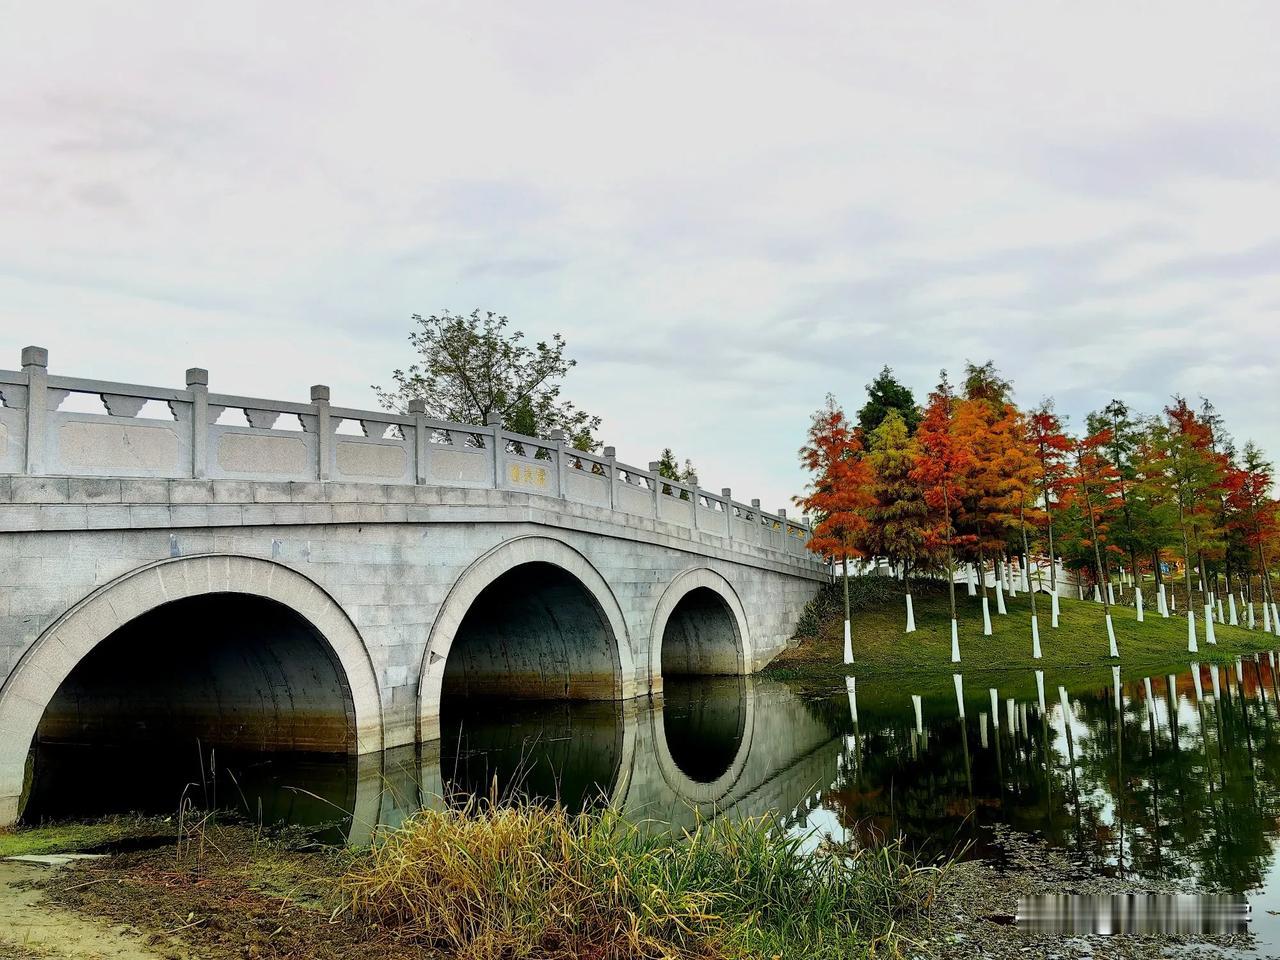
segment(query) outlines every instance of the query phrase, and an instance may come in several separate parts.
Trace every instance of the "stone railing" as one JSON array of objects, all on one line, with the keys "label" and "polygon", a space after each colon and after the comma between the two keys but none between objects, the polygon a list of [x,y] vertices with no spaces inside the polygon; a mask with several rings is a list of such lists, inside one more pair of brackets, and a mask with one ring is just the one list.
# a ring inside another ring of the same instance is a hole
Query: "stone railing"
[{"label": "stone railing", "polygon": [[[599,455],[571,448],[560,430],[547,440],[508,432],[497,421],[480,426],[429,419],[418,401],[404,414],[333,407],[328,386],[312,386],[310,404],[210,393],[206,369],[187,369],[185,390],[49,375],[47,349],[29,346],[23,350],[21,371],[0,370],[0,474],[76,477],[332,481],[464,487],[520,491],[592,505],[812,558],[806,549],[808,525],[760,509],[760,501],[736,502],[727,487],[718,494],[658,475],[656,462],[642,469],[617,462],[612,446]],[[89,412],[59,409],[70,397],[78,394]]]}]

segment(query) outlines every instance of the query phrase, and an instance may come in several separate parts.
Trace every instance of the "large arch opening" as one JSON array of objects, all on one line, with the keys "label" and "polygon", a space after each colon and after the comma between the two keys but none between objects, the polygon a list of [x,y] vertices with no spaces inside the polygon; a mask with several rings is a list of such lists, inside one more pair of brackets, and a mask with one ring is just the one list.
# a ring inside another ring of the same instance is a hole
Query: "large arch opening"
[{"label": "large arch opening", "polygon": [[348,678],[330,644],[309,621],[278,601],[242,593],[212,593],[184,597],[147,610],[120,626],[90,649],[61,681],[40,718],[31,747],[24,821],[130,812],[172,813],[185,792],[197,806],[230,806],[265,822],[321,823],[339,820],[355,801],[357,733],[355,705]]},{"label": "large arch opening", "polygon": [[440,705],[441,777],[449,800],[518,794],[537,800],[557,800],[578,810],[610,792],[617,777],[621,753],[620,669],[617,636],[595,596],[573,573],[551,562],[533,561],[517,565],[496,577],[475,596],[455,631],[444,668]]},{"label": "large arch opening", "polygon": [[618,698],[620,687],[619,643],[602,608],[581,581],[563,568],[547,562],[526,562],[498,576],[476,596],[459,625],[448,652],[442,686],[442,719],[451,699],[497,697],[525,700],[609,700]]},{"label": "large arch opening", "polygon": [[744,673],[743,646],[736,617],[726,601],[718,592],[706,586],[697,586],[684,594],[669,614],[662,634],[660,669],[663,677],[723,675]]}]

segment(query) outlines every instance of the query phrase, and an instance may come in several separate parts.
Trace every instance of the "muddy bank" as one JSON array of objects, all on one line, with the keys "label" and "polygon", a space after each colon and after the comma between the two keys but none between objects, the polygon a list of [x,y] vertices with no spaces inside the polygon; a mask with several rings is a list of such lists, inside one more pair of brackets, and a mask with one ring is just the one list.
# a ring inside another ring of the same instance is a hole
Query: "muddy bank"
[{"label": "muddy bank", "polygon": [[1032,837],[998,826],[996,843],[1006,859],[999,869],[981,860],[956,863],[932,922],[925,928],[911,930],[908,935],[920,945],[924,954],[938,957],[1017,958],[1092,958],[1096,960],[1165,957],[1222,957],[1223,948],[1248,951],[1252,946],[1252,936],[1103,936],[1073,937],[1029,933],[1013,924],[1019,898],[1047,894],[1094,894],[1193,893],[1196,888],[1141,882],[1100,874],[1085,863]]}]

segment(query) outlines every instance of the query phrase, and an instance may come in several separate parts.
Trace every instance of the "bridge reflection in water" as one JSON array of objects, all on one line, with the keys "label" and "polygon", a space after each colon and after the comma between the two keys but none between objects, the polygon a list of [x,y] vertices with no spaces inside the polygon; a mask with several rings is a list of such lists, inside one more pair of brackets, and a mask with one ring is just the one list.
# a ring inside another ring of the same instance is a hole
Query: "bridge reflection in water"
[{"label": "bridge reflection in water", "polygon": [[446,702],[440,740],[363,755],[229,751],[202,754],[197,745],[128,751],[45,742],[37,746],[27,821],[138,810],[172,813],[184,788],[197,804],[217,804],[266,823],[328,824],[327,838],[365,842],[379,826],[395,826],[414,811],[471,795],[520,793],[538,800],[557,799],[573,811],[606,801],[632,817],[678,829],[717,812],[739,817],[791,811],[836,779],[838,759],[845,745],[837,723],[775,681],[748,677],[672,678],[661,697],[617,702],[506,701],[454,698]]}]

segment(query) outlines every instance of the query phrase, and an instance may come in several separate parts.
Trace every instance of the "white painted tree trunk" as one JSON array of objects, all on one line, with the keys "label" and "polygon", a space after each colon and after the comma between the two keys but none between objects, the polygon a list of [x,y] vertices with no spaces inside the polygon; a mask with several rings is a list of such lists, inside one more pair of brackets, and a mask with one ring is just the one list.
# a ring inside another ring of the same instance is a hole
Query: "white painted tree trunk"
[{"label": "white painted tree trunk", "polygon": [[1154,699],[1150,677],[1144,677],[1143,681],[1145,690],[1147,707],[1149,715],[1154,723],[1156,717]]},{"label": "white painted tree trunk", "polygon": [[1038,704],[1042,714],[1046,712],[1046,705],[1044,687],[1044,671],[1037,669],[1035,672],[1037,691]]},{"label": "white painted tree trunk", "polygon": [[995,587],[997,610],[998,614],[1006,616],[1007,612],[1005,601],[1003,583],[998,580]]},{"label": "white painted tree trunk", "polygon": [[915,717],[916,730],[917,734],[923,734],[922,711],[922,697],[913,693],[912,700]]},{"label": "white painted tree trunk", "polygon": [[1121,684],[1120,669],[1119,665],[1112,665],[1113,692],[1114,704],[1117,711],[1122,710],[1121,693]]},{"label": "white painted tree trunk", "polygon": [[980,742],[983,749],[987,749],[989,745],[988,736],[988,716],[986,712],[980,712],[979,718],[980,736]]},{"label": "white painted tree trunk", "polygon": [[989,602],[988,598],[984,596],[982,600],[983,628],[983,632],[986,637],[992,635],[992,627],[989,606]]},{"label": "white painted tree trunk", "polygon": [[967,574],[966,576],[968,596],[972,597],[977,595],[976,582],[976,574],[974,564],[969,564],[967,567]]},{"label": "white painted tree trunk", "polygon": [[1115,606],[1116,600],[1114,588],[1112,583],[1108,582],[1107,586],[1108,596],[1108,603]]},{"label": "white painted tree trunk", "polygon": [[1006,705],[1006,720],[1007,726],[1011,734],[1016,733],[1018,725],[1017,722],[1016,705],[1013,698],[1006,698],[1005,707]]},{"label": "white painted tree trunk", "polygon": [[1051,594],[1051,626],[1056,630],[1059,626],[1059,618],[1060,614],[1059,597],[1056,591]]},{"label": "white painted tree trunk", "polygon": [[909,633],[917,631],[913,608],[912,594],[908,593],[905,595],[906,609],[906,627],[905,632]]},{"label": "white painted tree trunk", "polygon": [[1238,612],[1236,602],[1236,598],[1234,594],[1228,594],[1228,625],[1239,626]]},{"label": "white painted tree trunk", "polygon": [[997,731],[1000,727],[1000,718],[998,696],[998,692],[996,688],[989,688],[989,692],[991,708],[991,717],[993,726]]},{"label": "white painted tree trunk", "polygon": [[1203,699],[1203,693],[1199,662],[1191,662],[1191,670],[1195,695],[1197,704],[1201,703]]},{"label": "white painted tree trunk", "polygon": [[1194,610],[1188,610],[1187,620],[1188,624],[1188,651],[1192,653],[1198,652],[1198,645]]},{"label": "white painted tree trunk", "polygon": [[958,625],[957,621],[954,617],[951,621],[951,642],[952,652],[951,659],[953,663],[957,663],[961,662],[959,645],[958,640]]},{"label": "white painted tree trunk", "polygon": [[1101,603],[1102,599],[1099,587],[1096,583],[1093,590],[1093,602],[1097,603]]},{"label": "white painted tree trunk", "polygon": [[1030,578],[1030,574],[1028,562],[1028,558],[1024,555],[1022,559],[1021,570],[1021,576],[1022,588],[1024,592],[1031,592]]},{"label": "white painted tree trunk", "polygon": [[1109,643],[1109,656],[1113,658],[1118,658],[1119,654],[1112,619],[1110,614],[1106,614],[1105,619]]},{"label": "white painted tree trunk", "polygon": [[965,710],[963,690],[963,676],[957,672],[953,677],[959,718],[963,720],[965,717]]},{"label": "white painted tree trunk", "polygon": [[1158,585],[1157,604],[1159,614],[1166,619],[1170,616],[1166,592],[1165,584],[1162,583]]},{"label": "white painted tree trunk", "polygon": [[1221,598],[1216,599],[1217,620],[1219,624],[1225,624],[1225,621],[1223,605]]},{"label": "white painted tree trunk", "polygon": [[1213,609],[1211,604],[1206,604],[1204,613],[1205,621],[1205,639],[1207,644],[1212,645],[1216,645],[1216,638],[1215,634]]},{"label": "white painted tree trunk", "polygon": [[1059,685],[1058,689],[1059,693],[1059,697],[1063,712],[1064,724],[1069,726],[1073,721],[1073,715],[1070,706],[1070,701],[1065,686]]},{"label": "white painted tree trunk", "polygon": [[851,665],[854,661],[851,640],[851,622],[847,618],[844,622],[844,632],[843,636],[844,644],[843,650],[844,664]]},{"label": "white painted tree trunk", "polygon": [[1033,614],[1031,619],[1033,659],[1041,659],[1042,655],[1037,616]]},{"label": "white painted tree trunk", "polygon": [[1261,604],[1263,611],[1263,629],[1267,634],[1272,632],[1270,610],[1269,604],[1264,600]]},{"label": "white painted tree trunk", "polygon": [[1135,588],[1135,602],[1136,618],[1138,622],[1144,622],[1144,607],[1143,596],[1141,588]]},{"label": "white painted tree trunk", "polygon": [[854,724],[858,724],[858,714],[856,692],[856,677],[850,676],[846,676],[846,686],[851,714]]},{"label": "white painted tree trunk", "polygon": [[1280,634],[1280,609],[1278,609],[1277,604],[1273,601],[1270,605],[1273,627],[1273,632]]},{"label": "white painted tree trunk", "polygon": [[1221,695],[1220,688],[1220,683],[1219,670],[1217,664],[1210,664],[1210,672],[1214,701],[1218,701]]},{"label": "white painted tree trunk", "polygon": [[1246,625],[1249,630],[1255,629],[1256,623],[1252,601],[1250,601],[1245,605],[1246,615]]}]

